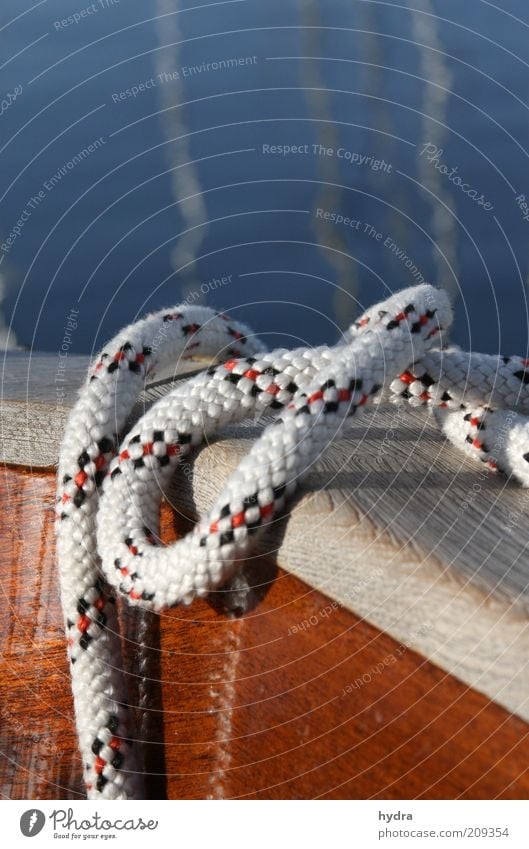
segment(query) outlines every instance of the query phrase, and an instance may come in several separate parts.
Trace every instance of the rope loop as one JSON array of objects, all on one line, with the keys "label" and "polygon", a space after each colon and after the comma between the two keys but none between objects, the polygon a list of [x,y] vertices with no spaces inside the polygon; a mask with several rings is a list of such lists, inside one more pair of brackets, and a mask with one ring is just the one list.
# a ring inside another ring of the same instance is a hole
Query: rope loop
[{"label": "rope loop", "polygon": [[[132,604],[156,611],[203,596],[226,581],[270,522],[283,511],[299,482],[342,430],[347,421],[373,400],[430,407],[447,438],[466,453],[529,486],[529,394],[529,361],[516,357],[498,357],[464,352],[444,345],[453,314],[446,293],[426,284],[401,291],[369,309],[347,332],[345,345],[268,352],[248,327],[208,308],[185,305],[157,312],[121,331],[96,359],[67,423],[59,458],[57,508],[57,551],[77,726],[89,798],[141,799],[143,788],[129,720],[114,595],[118,592]],[[161,497],[183,458],[221,427],[264,412],[276,415],[227,481],[209,515],[202,517],[192,532],[172,545],[162,545],[158,536]],[[197,353],[223,362],[179,384],[148,411],[126,435],[121,432],[146,379],[156,368]]]}]

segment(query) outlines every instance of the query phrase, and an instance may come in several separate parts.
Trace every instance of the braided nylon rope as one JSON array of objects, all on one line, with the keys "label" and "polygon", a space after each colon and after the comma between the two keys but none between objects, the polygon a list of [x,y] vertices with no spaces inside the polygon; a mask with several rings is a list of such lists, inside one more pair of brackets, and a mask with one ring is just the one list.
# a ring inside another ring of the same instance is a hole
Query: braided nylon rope
[{"label": "braided nylon rope", "polygon": [[[252,542],[284,507],[300,480],[352,416],[372,400],[390,398],[396,402],[433,406],[441,428],[453,443],[495,469],[500,468],[529,486],[529,427],[521,412],[529,410],[525,360],[466,354],[454,348],[441,349],[442,331],[450,326],[452,315],[446,293],[426,285],[405,290],[367,311],[348,333],[346,345],[266,353],[248,328],[207,308],[184,306],[157,313],[123,330],[108,344],[92,370],[67,424],[59,460],[57,542],[62,596],[78,734],[89,798],[140,799],[144,793],[129,728],[114,591],[121,593],[132,604],[159,611],[168,606],[191,601],[225,582],[248,552]],[[261,411],[282,413],[264,432],[228,480],[214,507],[187,536],[168,547],[159,541],[159,509],[164,490],[182,458],[224,424],[236,422]],[[226,361],[182,383],[150,409],[118,445],[118,438],[148,373],[158,366],[196,352]]]}]

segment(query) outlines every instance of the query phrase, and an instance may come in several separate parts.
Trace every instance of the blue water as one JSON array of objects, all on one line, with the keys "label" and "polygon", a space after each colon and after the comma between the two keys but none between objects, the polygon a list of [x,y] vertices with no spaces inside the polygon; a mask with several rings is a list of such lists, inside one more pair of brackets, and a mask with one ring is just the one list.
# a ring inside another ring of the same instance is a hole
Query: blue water
[{"label": "blue water", "polygon": [[477,350],[524,353],[527,349],[529,225],[529,155],[529,5],[523,1],[456,0],[327,0],[247,0],[236,2],[68,0],[3,0],[0,15],[1,70],[0,269],[5,324],[12,327],[10,343],[57,351],[71,308],[80,310],[71,353],[90,351],[137,314],[182,300],[202,301],[243,317],[273,345],[333,341],[364,305],[423,278],[447,287],[457,302],[454,341]]}]

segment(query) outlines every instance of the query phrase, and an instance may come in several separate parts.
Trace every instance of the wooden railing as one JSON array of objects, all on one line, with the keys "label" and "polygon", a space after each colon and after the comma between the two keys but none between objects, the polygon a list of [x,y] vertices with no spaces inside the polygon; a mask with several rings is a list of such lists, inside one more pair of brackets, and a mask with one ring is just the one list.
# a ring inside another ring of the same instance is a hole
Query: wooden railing
[{"label": "wooden railing", "polygon": [[[447,445],[425,412],[401,414],[393,407],[371,409],[337,441],[307,478],[289,516],[274,524],[245,568],[245,581],[187,609],[176,609],[158,617],[122,610],[131,693],[144,750],[151,796],[292,798],[321,796],[367,798],[528,796],[529,657],[527,522],[529,496],[502,478],[488,475]],[[64,421],[87,367],[87,358],[71,357],[57,382],[57,356],[11,354],[4,363],[1,448],[4,473],[0,574],[5,602],[2,607],[0,700],[3,793],[8,796],[62,798],[82,794],[53,551],[54,469]],[[166,541],[182,533],[196,515],[211,506],[225,479],[260,428],[255,422],[225,430],[196,454],[189,474],[177,476],[161,516]],[[137,416],[173,383],[169,379],[147,389],[133,414]]]}]

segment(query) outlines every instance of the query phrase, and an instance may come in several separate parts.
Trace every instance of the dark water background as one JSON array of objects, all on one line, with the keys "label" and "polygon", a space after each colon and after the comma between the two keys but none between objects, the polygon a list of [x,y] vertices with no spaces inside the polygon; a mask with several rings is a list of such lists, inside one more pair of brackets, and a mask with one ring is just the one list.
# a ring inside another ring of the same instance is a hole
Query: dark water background
[{"label": "dark water background", "polygon": [[[332,342],[364,305],[422,278],[447,287],[458,303],[454,340],[476,350],[524,353],[527,349],[529,228],[519,196],[529,196],[529,4],[520,0],[408,0],[380,2],[373,0],[245,0],[238,2],[98,0],[94,2],[2,0],[0,15],[1,74],[0,227],[3,314],[20,344],[54,352],[62,343],[64,325],[72,307],[80,310],[71,353],[89,351],[138,314],[188,298],[236,312],[267,338],[269,345]],[[263,152],[263,145],[306,145],[307,152],[284,155]],[[318,208],[360,223],[348,226],[317,217]],[[457,176],[476,193],[473,200],[452,179]],[[24,212],[26,219],[10,245],[5,244]],[[429,163],[423,147],[443,152]],[[78,23],[60,21],[85,10]],[[355,156],[358,165],[338,154],[338,150]],[[135,97],[125,91],[146,84]],[[313,153],[317,144],[333,154]],[[185,70],[209,62],[201,72]]]}]

